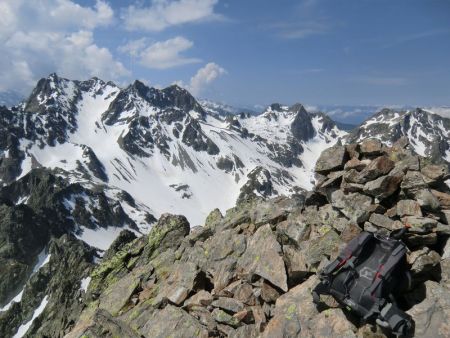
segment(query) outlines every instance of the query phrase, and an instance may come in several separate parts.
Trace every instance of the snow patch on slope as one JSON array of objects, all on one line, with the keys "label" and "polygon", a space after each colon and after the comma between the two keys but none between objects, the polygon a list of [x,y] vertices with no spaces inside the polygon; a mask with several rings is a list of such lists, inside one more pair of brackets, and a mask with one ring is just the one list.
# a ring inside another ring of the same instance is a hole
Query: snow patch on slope
[{"label": "snow patch on slope", "polygon": [[37,308],[34,310],[32,318],[27,322],[21,325],[16,333],[13,337],[14,338],[22,338],[27,332],[31,326],[33,322],[45,309],[45,308],[48,303],[48,296],[45,296]]}]

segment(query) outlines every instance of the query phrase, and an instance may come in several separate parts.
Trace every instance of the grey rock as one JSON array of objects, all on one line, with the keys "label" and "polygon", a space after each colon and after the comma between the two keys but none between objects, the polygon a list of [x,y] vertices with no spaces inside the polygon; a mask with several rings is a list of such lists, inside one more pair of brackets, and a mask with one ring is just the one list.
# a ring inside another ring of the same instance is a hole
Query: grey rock
[{"label": "grey rock", "polygon": [[208,337],[208,330],[198,322],[195,317],[192,316],[180,308],[168,304],[164,309],[155,312],[153,315],[141,329],[139,329],[140,333],[145,336],[158,337],[168,337],[172,336],[189,338],[194,337]]},{"label": "grey rock", "polygon": [[448,324],[448,318],[450,318],[450,294],[447,288],[444,287],[433,281],[425,281],[426,294],[426,298],[420,303],[412,307],[407,313],[412,316],[415,323],[415,335],[418,337],[431,337],[442,338],[450,336],[450,328]]},{"label": "grey rock", "polygon": [[363,191],[366,193],[377,198],[382,199],[386,198],[390,196],[395,192],[396,192],[403,178],[403,172],[397,170],[393,170],[390,174],[380,177],[372,181],[365,183]]},{"label": "grey rock", "polygon": [[376,158],[372,161],[360,172],[355,179],[355,183],[363,184],[373,180],[383,175],[387,175],[394,167],[394,162],[386,156],[381,156]]},{"label": "grey rock", "polygon": [[441,206],[439,198],[435,195],[428,189],[421,189],[414,194],[414,196],[416,200],[422,208],[430,210],[436,210]]},{"label": "grey rock", "polygon": [[401,200],[397,203],[396,208],[396,213],[399,217],[408,216],[422,216],[422,213],[421,208],[419,203],[414,200]]},{"label": "grey rock", "polygon": [[348,156],[345,146],[334,146],[323,151],[320,156],[316,163],[315,168],[315,172],[326,174],[330,172],[343,169],[345,161],[347,160]]},{"label": "grey rock", "polygon": [[408,227],[409,227],[409,232],[411,233],[424,234],[432,232],[436,227],[438,223],[437,220],[431,218],[415,216],[406,216],[402,218],[402,222]]},{"label": "grey rock", "polygon": [[207,291],[205,290],[201,290],[189,298],[185,301],[183,306],[188,308],[198,306],[207,306],[211,304],[213,300],[213,299],[212,295]]},{"label": "grey rock", "polygon": [[381,214],[374,213],[369,217],[369,222],[378,227],[381,227],[386,229],[390,231],[401,229],[404,227],[402,223],[398,221],[395,221],[386,216]]},{"label": "grey rock", "polygon": [[410,170],[406,172],[406,173],[401,184],[401,188],[405,191],[407,195],[414,197],[415,193],[420,190],[422,189],[426,189],[427,185],[424,180],[422,174],[418,171],[412,171]]},{"label": "grey rock", "polygon": [[283,259],[281,255],[281,247],[276,238],[269,225],[266,225],[259,228],[250,239],[246,250],[239,260],[238,263],[243,272],[250,275],[253,274],[259,275],[284,291],[287,291],[287,278]]},{"label": "grey rock", "polygon": [[318,281],[316,276],[312,276],[306,281],[294,287],[287,293],[278,298],[275,305],[274,316],[269,322],[261,337],[341,337],[355,337],[356,327],[347,320],[341,309],[328,309],[320,314],[312,300],[311,291]]},{"label": "grey rock", "polygon": [[379,155],[382,153],[382,144],[380,140],[376,139],[366,139],[361,142],[360,147],[360,152],[362,155],[366,155],[370,156]]},{"label": "grey rock", "polygon": [[408,262],[411,266],[411,272],[413,273],[413,277],[416,277],[418,275],[422,275],[432,273],[434,269],[435,274],[440,262],[441,258],[437,252],[428,248],[429,247],[425,247],[420,250],[412,252],[408,256]]},{"label": "grey rock", "polygon": [[[443,209],[450,209],[450,194],[435,190],[432,189],[431,192],[434,197],[438,200],[439,204],[442,208]],[[436,209],[440,206],[437,206],[437,204],[434,199],[433,200],[430,204],[430,208],[432,209]]]},{"label": "grey rock", "polygon": [[244,304],[238,300],[233,298],[221,297],[220,297],[216,300],[215,300],[210,304],[214,307],[219,308],[228,312],[235,313],[242,311],[244,308]]},{"label": "grey rock", "polygon": [[[336,190],[331,196],[331,202],[334,207],[338,209],[347,217],[351,220],[359,224],[364,222],[369,219],[370,214],[369,209],[372,203],[372,198],[368,196],[357,193],[350,193],[346,195],[340,190]],[[354,208],[357,204],[358,208]]]},{"label": "grey rock", "polygon": [[216,322],[221,323],[228,325],[232,327],[236,327],[239,326],[240,321],[226,312],[220,309],[216,308],[211,312],[213,317]]},{"label": "grey rock", "polygon": [[449,169],[447,165],[441,164],[437,165],[433,164],[430,164],[421,169],[421,173],[431,181],[431,182],[442,181],[448,178],[449,176]]}]

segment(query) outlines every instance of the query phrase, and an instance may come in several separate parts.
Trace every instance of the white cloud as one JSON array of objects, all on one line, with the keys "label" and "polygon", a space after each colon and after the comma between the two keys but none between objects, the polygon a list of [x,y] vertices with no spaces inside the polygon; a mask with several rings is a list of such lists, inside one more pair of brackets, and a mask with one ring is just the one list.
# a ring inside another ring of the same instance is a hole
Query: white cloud
[{"label": "white cloud", "polygon": [[0,24],[0,77],[0,90],[13,89],[23,92],[27,92],[37,79],[52,72],[56,72],[63,76],[80,79],[92,76],[98,76],[107,79],[117,79],[129,74],[126,68],[119,61],[115,60],[111,52],[106,48],[99,47],[94,40],[92,31],[95,27],[109,25],[114,20],[114,12],[106,2],[98,0],[93,7],[83,7],[69,0],[44,0],[40,1],[10,0],[0,2],[0,16],[2,20]]},{"label": "white cloud", "polygon": [[144,37],[136,40],[132,40],[127,43],[124,45],[118,47],[118,51],[122,53],[128,54],[135,57],[139,55],[144,48],[148,45],[148,39]]},{"label": "white cloud", "polygon": [[328,23],[323,20],[317,20],[313,21],[309,20],[300,20],[302,21],[288,22],[290,21],[269,24],[264,27],[275,31],[275,35],[281,38],[286,39],[303,39],[315,35],[323,34],[328,32],[330,28]]},{"label": "white cloud", "polygon": [[187,87],[193,95],[197,95],[201,94],[204,90],[208,88],[208,85],[221,76],[226,74],[226,70],[215,63],[212,62],[207,64],[203,67],[199,69],[195,75],[190,79],[190,83]]},{"label": "white cloud", "polygon": [[123,13],[122,18],[125,23],[125,27],[129,30],[138,30],[161,31],[169,27],[183,24],[216,19],[222,17],[214,12],[214,7],[218,2],[218,0],[152,0],[151,5],[147,7],[143,7],[129,6]]},{"label": "white cloud", "polygon": [[166,69],[188,64],[200,62],[201,60],[197,58],[189,58],[182,55],[182,53],[193,47],[193,42],[183,37],[179,36],[165,41],[156,42],[147,47],[145,39],[134,40],[127,43],[126,45],[119,47],[120,51],[125,52],[139,59],[139,63],[148,68],[159,69]]}]

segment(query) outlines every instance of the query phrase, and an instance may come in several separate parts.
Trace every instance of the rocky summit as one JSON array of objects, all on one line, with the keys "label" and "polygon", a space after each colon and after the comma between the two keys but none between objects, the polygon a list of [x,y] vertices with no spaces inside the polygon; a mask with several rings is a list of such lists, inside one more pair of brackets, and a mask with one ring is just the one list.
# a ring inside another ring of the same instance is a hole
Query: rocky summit
[{"label": "rocky summit", "polygon": [[203,226],[191,228],[185,217],[167,214],[161,216],[148,235],[137,238],[131,231],[123,231],[97,264],[94,252],[73,236],[67,235],[52,240],[47,254],[48,258],[27,282],[22,299],[0,313],[0,337],[13,336],[25,323],[29,323],[27,337],[254,337],[389,337],[390,333],[373,323],[363,323],[328,298],[326,307],[317,308],[312,299],[311,291],[318,282],[317,272],[335,258],[346,243],[363,231],[388,233],[406,226],[409,230],[403,238],[408,248],[407,263],[412,275],[411,288],[405,293],[396,295],[396,301],[414,320],[413,337],[450,337],[448,321],[450,314],[450,207],[449,187],[445,182],[450,176],[447,166],[414,154],[406,140],[402,139],[388,147],[373,138],[358,144],[337,145],[331,150],[323,152],[316,164],[316,186],[312,191],[289,197],[266,199],[256,196],[241,199],[236,207],[228,210],[223,216],[218,209],[211,212]]}]

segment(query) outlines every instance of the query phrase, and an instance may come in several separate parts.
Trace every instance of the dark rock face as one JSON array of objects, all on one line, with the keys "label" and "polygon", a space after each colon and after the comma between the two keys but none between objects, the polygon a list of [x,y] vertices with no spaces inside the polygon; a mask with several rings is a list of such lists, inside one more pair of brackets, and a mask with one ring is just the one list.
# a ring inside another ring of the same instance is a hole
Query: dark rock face
[{"label": "dark rock face", "polygon": [[183,132],[182,138],[182,142],[197,151],[206,151],[210,155],[217,155],[220,151],[216,144],[209,139],[203,132],[197,120],[190,120],[186,126]]},{"label": "dark rock face", "polygon": [[17,330],[21,323],[29,321],[34,311],[44,298],[48,301],[40,320],[34,320],[26,334],[30,336],[54,337],[63,335],[71,329],[71,324],[79,317],[84,305],[78,300],[85,292],[80,290],[81,279],[88,276],[94,266],[92,262],[94,250],[72,236],[65,235],[58,239],[53,239],[50,243],[47,250],[50,258],[48,263],[32,274],[24,286],[22,301],[18,303],[14,303],[8,311],[0,314],[0,333],[2,337],[12,336]]},{"label": "dark rock face", "polygon": [[271,196],[275,194],[272,184],[272,179],[270,174],[268,170],[261,167],[255,167],[247,176],[247,181],[240,190],[240,194],[237,201],[239,203],[243,201],[255,198],[258,196],[266,198]]},{"label": "dark rock face", "polygon": [[307,141],[312,138],[313,138],[315,134],[315,130],[313,126],[311,121],[311,117],[304,108],[302,104],[297,104],[293,106],[288,110],[293,111],[296,115],[294,120],[291,125],[291,129],[293,136],[297,139],[301,141]]}]

